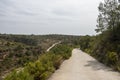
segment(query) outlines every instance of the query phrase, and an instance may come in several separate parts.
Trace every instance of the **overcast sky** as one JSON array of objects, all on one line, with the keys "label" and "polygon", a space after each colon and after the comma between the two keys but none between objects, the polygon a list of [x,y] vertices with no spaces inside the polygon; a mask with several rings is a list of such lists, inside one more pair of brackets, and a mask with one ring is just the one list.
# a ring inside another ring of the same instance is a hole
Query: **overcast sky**
[{"label": "overcast sky", "polygon": [[23,34],[61,34],[80,35],[91,35],[95,34],[95,32],[94,30],[96,27],[97,22],[96,21],[98,13],[98,12],[97,8],[101,0],[0,0],[0,33],[4,33]]}]

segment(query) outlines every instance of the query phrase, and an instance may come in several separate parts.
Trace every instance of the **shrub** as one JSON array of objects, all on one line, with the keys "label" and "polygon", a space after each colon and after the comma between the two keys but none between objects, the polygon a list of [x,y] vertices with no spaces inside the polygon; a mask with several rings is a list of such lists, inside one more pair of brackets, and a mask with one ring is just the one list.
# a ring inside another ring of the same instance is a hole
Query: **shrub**
[{"label": "shrub", "polygon": [[4,80],[44,80],[48,79],[51,74],[56,70],[54,69],[58,69],[61,63],[64,59],[68,59],[71,55],[71,53],[72,49],[66,45],[59,45],[55,47],[51,50],[51,51],[45,54],[42,54],[38,60],[34,62],[30,62],[27,64],[26,65],[22,71],[21,69],[18,73],[18,71],[14,71],[5,78]]},{"label": "shrub", "polygon": [[7,76],[4,80],[33,80],[33,76],[30,75],[26,70],[18,71],[14,70],[11,74]]},{"label": "shrub", "polygon": [[106,54],[107,64],[116,65],[116,62],[118,62],[118,56],[116,52],[109,52]]}]

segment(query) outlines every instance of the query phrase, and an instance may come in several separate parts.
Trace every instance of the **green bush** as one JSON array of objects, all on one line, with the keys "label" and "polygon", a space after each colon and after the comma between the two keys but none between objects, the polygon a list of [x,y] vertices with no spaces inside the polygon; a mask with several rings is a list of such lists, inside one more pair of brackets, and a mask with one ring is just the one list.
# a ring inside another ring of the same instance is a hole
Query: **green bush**
[{"label": "green bush", "polygon": [[107,64],[116,65],[116,62],[118,62],[118,56],[116,52],[109,52],[106,54]]},{"label": "green bush", "polygon": [[71,55],[72,48],[66,45],[60,45],[62,44],[59,45],[54,47],[51,51],[53,53],[58,55],[58,54],[62,56],[64,59],[68,59]]},{"label": "green bush", "polygon": [[[48,78],[51,72],[52,73],[53,73],[55,69],[54,68],[52,62],[48,61],[46,61],[46,64],[43,63],[39,60],[34,63],[30,63],[26,66],[28,67],[26,67],[30,74],[34,76],[34,80],[44,80]],[[46,58],[46,60],[47,60],[47,59]],[[48,73],[48,74],[47,75],[47,73]]]},{"label": "green bush", "polygon": [[7,76],[4,80],[33,80],[33,76],[32,76],[28,73],[29,72],[25,70],[19,71],[14,70],[11,74]]},{"label": "green bush", "polygon": [[41,55],[39,59],[38,60],[34,62],[30,62],[27,64],[26,65],[22,71],[21,69],[18,73],[18,71],[14,71],[7,76],[4,80],[44,80],[48,79],[51,74],[57,69],[58,69],[61,63],[64,59],[68,59],[71,55],[71,53],[72,49],[66,45],[58,45],[56,46],[49,52]]}]

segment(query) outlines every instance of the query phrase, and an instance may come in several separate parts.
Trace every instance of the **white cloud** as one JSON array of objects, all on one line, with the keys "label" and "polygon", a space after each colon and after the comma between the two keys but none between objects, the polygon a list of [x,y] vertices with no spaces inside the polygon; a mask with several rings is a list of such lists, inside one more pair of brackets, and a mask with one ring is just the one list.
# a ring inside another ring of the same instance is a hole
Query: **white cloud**
[{"label": "white cloud", "polygon": [[[43,33],[47,34],[47,32],[46,28],[49,28],[49,30],[50,30],[49,33],[58,33],[73,34],[71,33],[78,34],[94,34],[93,30],[94,30],[96,24],[96,20],[98,12],[97,13],[97,8],[99,4],[100,0],[0,0],[0,23],[1,27],[0,32],[13,33],[17,33],[14,31],[18,31],[20,33],[35,33],[35,34],[39,32],[39,34]],[[26,32],[21,30],[24,29],[30,29]],[[16,30],[13,29],[15,28],[12,28],[13,30],[7,27],[15,27]],[[54,28],[52,29],[51,30],[50,28]],[[37,28],[37,29],[35,28],[36,26]],[[16,24],[17,22],[17,26]],[[84,29],[84,33],[83,31]],[[6,25],[7,24],[9,25]],[[22,29],[19,29],[20,28]]]}]

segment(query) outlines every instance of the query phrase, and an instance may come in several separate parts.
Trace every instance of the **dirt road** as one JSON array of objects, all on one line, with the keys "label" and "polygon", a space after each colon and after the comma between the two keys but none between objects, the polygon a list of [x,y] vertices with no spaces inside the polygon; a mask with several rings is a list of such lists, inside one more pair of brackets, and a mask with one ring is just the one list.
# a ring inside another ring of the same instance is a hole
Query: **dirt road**
[{"label": "dirt road", "polygon": [[64,61],[60,68],[61,69],[59,69],[47,80],[120,80],[120,73],[112,71],[113,70],[109,68],[100,63],[96,60],[87,54],[77,49],[74,49],[72,53],[72,57],[68,60]]},{"label": "dirt road", "polygon": [[51,49],[58,44],[62,43],[61,42],[60,40],[59,42],[55,43],[46,50],[48,53],[50,50]]}]

